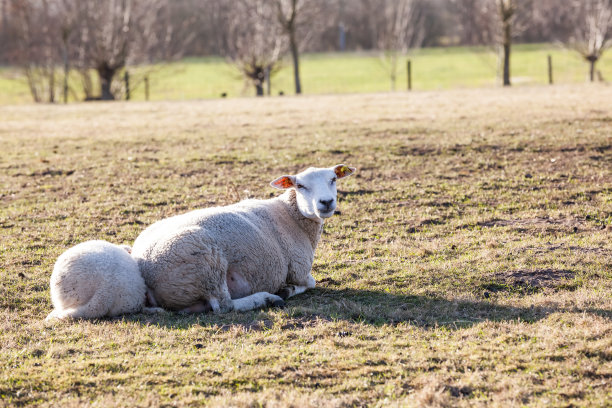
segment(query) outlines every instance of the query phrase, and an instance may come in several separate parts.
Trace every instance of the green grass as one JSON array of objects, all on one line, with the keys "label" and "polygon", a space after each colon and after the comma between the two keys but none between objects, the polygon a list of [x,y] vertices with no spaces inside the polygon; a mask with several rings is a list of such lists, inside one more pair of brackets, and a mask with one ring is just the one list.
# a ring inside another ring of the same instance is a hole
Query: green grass
[{"label": "green grass", "polygon": [[[339,406],[535,406],[610,406],[612,370],[612,165],[610,89],[603,85],[570,85],[346,95],[169,102],[7,106],[0,111],[0,406]],[[357,174],[339,183],[339,211],[327,223],[312,266],[317,288],[289,300],[285,309],[221,315],[135,315],[109,320],[43,323],[51,309],[48,284],[55,258],[72,245],[92,238],[130,244],[146,226],[162,218],[203,207],[227,204],[247,197],[266,198],[276,194],[267,183],[275,177],[313,165],[325,166],[345,162],[358,168]]]},{"label": "green grass", "polygon": [[29,91],[25,78],[21,76],[20,72],[12,68],[0,67],[0,104],[4,105],[22,103],[31,103],[33,100]]},{"label": "green grass", "polygon": [[[150,96],[152,100],[187,100],[219,97],[224,92],[230,97],[254,95],[253,86],[246,86],[238,70],[219,57],[188,58],[178,62],[152,68],[132,68],[133,85],[132,100],[144,100],[145,94],[142,78],[147,71],[151,81]],[[490,87],[496,85],[497,59],[492,49],[484,47],[453,47],[449,48],[432,48],[417,50],[410,54],[413,66],[413,90],[429,90],[471,87]],[[387,91],[391,89],[386,65],[377,53],[334,53],[330,54],[305,54],[300,61],[304,94],[358,93]],[[576,53],[556,46],[555,45],[515,45],[511,60],[513,82],[515,86],[547,83],[547,55],[552,55],[554,68],[554,79],[556,83],[580,83],[586,81],[588,66]],[[10,81],[0,76],[0,103],[6,104],[32,101],[24,80]],[[272,93],[276,95],[281,91],[287,94],[293,94],[293,73],[290,62],[286,61],[284,67],[272,78]],[[597,65],[605,79],[612,80],[612,53],[608,53]],[[406,57],[400,60],[396,90],[406,89]],[[12,70],[4,69],[5,75],[18,75]],[[78,79],[72,78],[73,86],[78,89]]]}]

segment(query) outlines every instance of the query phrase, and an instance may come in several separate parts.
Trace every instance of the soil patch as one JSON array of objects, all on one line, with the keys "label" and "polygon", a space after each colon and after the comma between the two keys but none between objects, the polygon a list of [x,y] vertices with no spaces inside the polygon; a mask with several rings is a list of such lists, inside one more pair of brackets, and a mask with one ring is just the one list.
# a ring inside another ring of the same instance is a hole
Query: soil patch
[{"label": "soil patch", "polygon": [[495,276],[496,280],[510,286],[517,287],[540,289],[547,288],[557,288],[563,284],[574,279],[576,274],[574,271],[563,269],[537,269],[532,271],[526,270],[521,270],[498,273]]},{"label": "soil patch", "polygon": [[558,232],[562,231],[567,232],[572,232],[589,231],[601,229],[601,226],[594,225],[586,220],[582,220],[574,218],[565,218],[555,219],[543,217],[535,217],[535,218],[503,220],[497,219],[477,223],[478,226],[485,227],[507,226],[515,229],[520,232],[534,229],[541,230],[548,232]]}]

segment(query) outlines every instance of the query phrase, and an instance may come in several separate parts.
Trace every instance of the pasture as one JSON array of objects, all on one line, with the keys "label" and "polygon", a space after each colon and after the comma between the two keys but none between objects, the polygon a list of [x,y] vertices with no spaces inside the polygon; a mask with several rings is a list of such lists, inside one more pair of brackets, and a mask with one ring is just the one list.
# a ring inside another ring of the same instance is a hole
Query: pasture
[{"label": "pasture", "polygon": [[[564,85],[451,91],[169,102],[5,106],[0,111],[0,406],[263,406],[267,407],[432,406],[609,406],[612,399],[612,91],[605,85]],[[90,238],[130,244],[146,226],[162,218],[200,207],[228,204],[247,197],[267,198],[278,193],[267,184],[277,176],[313,165],[326,166],[344,162],[358,168],[356,175],[339,182],[339,214],[328,220],[312,266],[317,288],[289,300],[286,308],[222,315],[134,315],[108,320],[51,323],[42,322],[51,309],[48,282],[55,259],[67,248]]]},{"label": "pasture", "polygon": [[[130,67],[132,89],[131,100],[145,101],[144,75],[148,73],[150,80],[150,99],[155,101],[218,98],[225,92],[229,98],[255,94],[252,86],[246,86],[238,70],[220,57],[188,58],[167,65]],[[497,56],[491,47],[449,47],[445,48],[427,48],[411,51],[408,56],[412,61],[412,85],[414,90],[436,90],[472,87],[492,87],[496,85]],[[390,79],[388,73],[388,64],[376,53],[347,52],[343,53],[319,53],[302,55],[300,67],[304,94],[384,92],[390,90]],[[511,62],[513,86],[547,84],[547,55],[552,55],[554,81],[558,84],[583,83],[587,80],[588,65],[576,52],[549,44],[521,44],[514,46]],[[0,104],[28,103],[32,101],[27,84],[15,69],[0,69]],[[271,94],[278,95],[281,91],[286,95],[294,93],[292,64],[287,59],[280,70],[272,78]],[[597,66],[605,80],[612,81],[612,53],[605,53]],[[407,85],[406,61],[406,57],[399,59],[396,90],[405,90]],[[71,87],[78,93],[69,95],[72,102],[77,94],[82,98],[79,78],[75,74],[70,78]],[[61,98],[62,93],[58,90],[56,95]],[[57,84],[64,80],[58,77]]]}]

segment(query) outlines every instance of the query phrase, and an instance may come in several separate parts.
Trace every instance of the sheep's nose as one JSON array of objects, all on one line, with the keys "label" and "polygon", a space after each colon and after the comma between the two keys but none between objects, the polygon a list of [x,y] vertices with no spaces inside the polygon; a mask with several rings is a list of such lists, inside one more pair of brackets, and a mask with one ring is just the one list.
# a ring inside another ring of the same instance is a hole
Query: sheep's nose
[{"label": "sheep's nose", "polygon": [[328,209],[330,208],[334,200],[335,199],[331,199],[327,200],[319,200],[321,204],[322,204]]}]

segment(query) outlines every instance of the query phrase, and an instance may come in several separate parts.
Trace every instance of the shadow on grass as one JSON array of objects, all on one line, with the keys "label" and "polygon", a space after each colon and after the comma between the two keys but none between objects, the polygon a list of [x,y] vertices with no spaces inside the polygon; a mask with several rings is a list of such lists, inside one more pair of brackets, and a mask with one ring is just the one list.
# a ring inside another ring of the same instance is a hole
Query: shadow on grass
[{"label": "shadow on grass", "polygon": [[[539,306],[533,307],[519,307],[500,305],[488,300],[477,301],[453,300],[436,297],[391,294],[386,292],[349,289],[335,289],[320,287],[288,300],[285,309],[287,313],[286,323],[280,328],[285,329],[302,328],[320,320],[329,321],[342,321],[376,326],[406,324],[424,328],[444,327],[451,330],[469,327],[485,321],[512,321],[535,322],[555,312],[583,312],[597,315],[612,320],[612,311],[603,309],[570,310]],[[174,329],[183,329],[198,325],[206,327],[217,326],[223,331],[238,328],[249,330],[265,330],[274,326],[268,309],[258,311],[217,315],[210,313],[189,315],[167,312],[157,315],[137,315],[123,317],[127,320]]]},{"label": "shadow on grass", "polygon": [[378,291],[322,288],[314,291],[301,308],[308,310],[314,308],[313,312],[323,311],[323,315],[335,320],[343,320],[366,323],[376,325],[406,323],[420,327],[438,327],[457,328],[470,326],[485,321],[500,321],[517,320],[533,322],[545,317],[556,310],[538,307],[530,308],[503,306],[487,300],[477,301],[455,300],[430,296],[401,295]]}]

